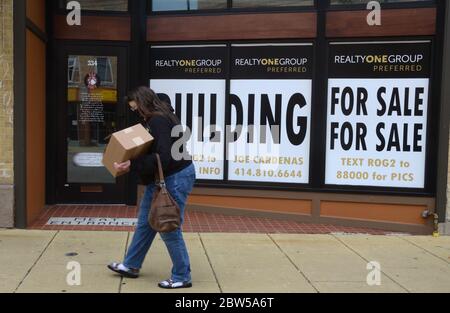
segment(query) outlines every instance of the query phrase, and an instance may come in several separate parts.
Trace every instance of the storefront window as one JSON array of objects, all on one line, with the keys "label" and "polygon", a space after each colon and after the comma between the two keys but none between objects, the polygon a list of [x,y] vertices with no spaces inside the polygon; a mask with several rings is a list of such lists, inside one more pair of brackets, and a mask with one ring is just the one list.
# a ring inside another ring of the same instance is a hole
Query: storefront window
[{"label": "storefront window", "polygon": [[[90,0],[77,0],[80,4],[82,10],[93,11],[128,11],[128,0],[98,0],[94,1]],[[65,10],[67,2],[71,2],[68,0],[59,0],[60,8]]]},{"label": "storefront window", "polygon": [[[331,0],[331,4],[334,5],[338,5],[357,4],[366,4],[370,2],[372,0]],[[379,3],[392,3],[419,2],[430,2],[430,0],[378,0]]]},{"label": "storefront window", "polygon": [[117,80],[117,57],[113,56],[77,55],[70,55],[68,58],[67,123],[69,131],[67,138],[67,183],[105,183],[114,184],[115,180],[102,164],[102,158],[107,142],[106,137],[116,130],[117,120]]},{"label": "storefront window", "polygon": [[163,11],[184,11],[194,10],[217,9],[227,9],[227,0],[152,0],[152,11],[156,12]]},{"label": "storefront window", "polygon": [[314,4],[314,0],[233,0],[233,8],[244,8],[267,7],[278,7],[299,6],[311,6]]},{"label": "storefront window", "polygon": [[[215,9],[228,9],[228,0],[152,0],[152,11],[156,12],[163,11],[181,11]],[[310,6],[314,5],[314,0],[232,0],[232,8],[246,8],[269,7],[282,7],[305,6]]]}]

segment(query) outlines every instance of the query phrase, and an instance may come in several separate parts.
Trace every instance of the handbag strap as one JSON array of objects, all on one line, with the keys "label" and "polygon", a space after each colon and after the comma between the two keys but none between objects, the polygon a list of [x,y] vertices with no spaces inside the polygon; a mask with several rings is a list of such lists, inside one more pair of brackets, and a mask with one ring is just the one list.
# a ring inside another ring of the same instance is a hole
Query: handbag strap
[{"label": "handbag strap", "polygon": [[157,152],[156,154],[157,163],[158,167],[158,171],[156,174],[156,180],[157,184],[161,186],[161,185],[165,185],[165,180],[162,167],[160,156]]}]

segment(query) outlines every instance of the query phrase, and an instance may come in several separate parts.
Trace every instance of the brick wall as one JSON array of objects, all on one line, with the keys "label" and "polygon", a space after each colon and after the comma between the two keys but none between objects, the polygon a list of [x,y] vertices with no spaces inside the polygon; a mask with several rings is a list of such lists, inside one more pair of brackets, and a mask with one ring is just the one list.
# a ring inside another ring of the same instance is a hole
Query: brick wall
[{"label": "brick wall", "polygon": [[13,227],[14,195],[14,190],[13,186],[14,182],[13,171],[13,0],[0,0],[0,227]]},{"label": "brick wall", "polygon": [[13,174],[13,17],[12,6],[13,0],[0,0],[0,135],[0,185],[12,185],[14,181]]}]

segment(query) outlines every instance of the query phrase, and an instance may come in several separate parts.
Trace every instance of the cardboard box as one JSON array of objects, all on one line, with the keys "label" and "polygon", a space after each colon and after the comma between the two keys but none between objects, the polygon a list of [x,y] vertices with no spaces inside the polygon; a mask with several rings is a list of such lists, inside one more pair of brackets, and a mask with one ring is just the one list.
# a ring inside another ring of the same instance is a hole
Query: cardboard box
[{"label": "cardboard box", "polygon": [[114,167],[114,162],[120,163],[140,157],[148,152],[154,139],[146,129],[140,124],[139,124],[115,133],[111,137],[109,143],[106,148],[103,158],[103,164],[114,177],[120,176]]}]

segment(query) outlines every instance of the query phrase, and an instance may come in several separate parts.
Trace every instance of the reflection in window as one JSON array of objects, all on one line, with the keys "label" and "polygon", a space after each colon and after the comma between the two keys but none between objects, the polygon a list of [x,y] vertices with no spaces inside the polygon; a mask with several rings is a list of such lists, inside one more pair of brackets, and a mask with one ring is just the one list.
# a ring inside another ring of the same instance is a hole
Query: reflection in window
[{"label": "reflection in window", "polygon": [[314,5],[314,0],[233,0],[233,8],[243,8],[266,7],[278,7],[299,6],[310,6]]},{"label": "reflection in window", "polygon": [[80,83],[80,64],[79,59],[78,57],[70,56],[68,60],[68,82],[69,84]]},{"label": "reflection in window", "polygon": [[[366,4],[372,0],[331,0],[331,4],[334,5],[362,4]],[[377,0],[381,3],[390,3],[409,2],[419,2],[430,1],[428,0]]]},{"label": "reflection in window", "polygon": [[152,10],[156,12],[159,11],[173,11],[178,10],[182,11],[191,10],[220,9],[227,9],[227,0],[152,0]]},{"label": "reflection in window", "polygon": [[103,83],[109,85],[114,84],[114,81],[112,67],[111,63],[110,58],[104,57],[98,57],[97,60],[97,73],[100,77]]},{"label": "reflection in window", "polygon": [[[96,1],[90,0],[77,0],[80,4],[82,10],[87,10],[110,11],[128,11],[128,0],[94,0]],[[59,0],[60,8],[65,10],[67,4],[71,0]]]}]

